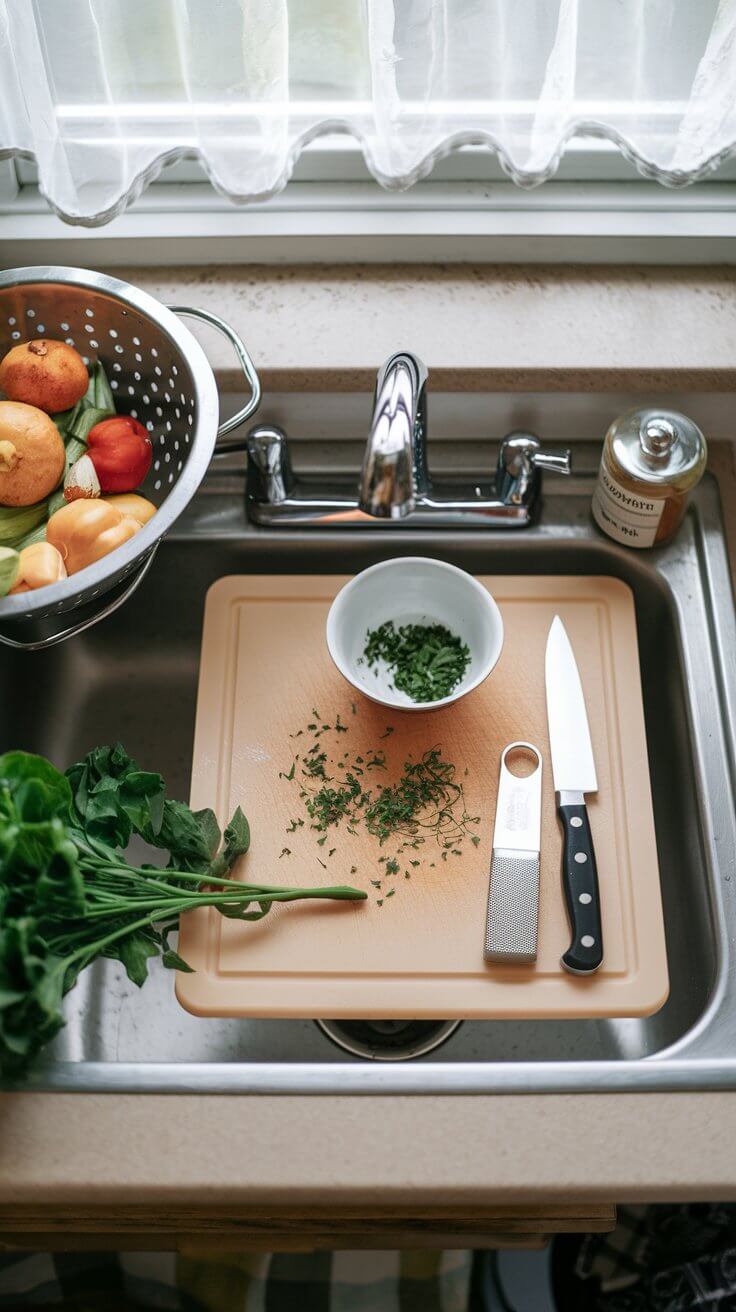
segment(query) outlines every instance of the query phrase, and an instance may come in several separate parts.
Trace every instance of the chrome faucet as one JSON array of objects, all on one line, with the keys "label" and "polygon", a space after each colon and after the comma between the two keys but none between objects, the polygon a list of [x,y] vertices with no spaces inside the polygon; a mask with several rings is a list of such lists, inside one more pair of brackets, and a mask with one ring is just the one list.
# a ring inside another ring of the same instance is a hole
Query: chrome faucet
[{"label": "chrome faucet", "polygon": [[389,358],[379,370],[374,397],[374,409],[360,479],[358,505],[364,513],[378,518],[403,519],[415,510],[418,498],[428,494],[429,482],[426,467],[426,389],[428,373],[424,363],[410,352],[399,352]]},{"label": "chrome faucet", "polygon": [[257,425],[248,434],[247,511],[252,522],[270,527],[357,527],[520,528],[532,523],[540,500],[542,470],[566,474],[571,472],[570,450],[544,451],[538,438],[527,432],[512,432],[501,441],[495,477],[491,483],[449,481],[440,488],[432,485],[427,466],[427,368],[414,354],[404,351],[391,355],[378,372],[373,411],[357,495],[346,480],[321,482],[294,479],[285,432],[275,426]]}]

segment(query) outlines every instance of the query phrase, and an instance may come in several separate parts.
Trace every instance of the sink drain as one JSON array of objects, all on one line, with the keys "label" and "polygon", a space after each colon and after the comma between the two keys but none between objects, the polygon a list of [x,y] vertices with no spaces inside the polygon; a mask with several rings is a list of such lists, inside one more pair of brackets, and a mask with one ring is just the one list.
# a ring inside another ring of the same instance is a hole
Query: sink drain
[{"label": "sink drain", "polygon": [[442,1044],[455,1032],[462,1022],[458,1020],[435,1021],[427,1020],[317,1020],[316,1024],[338,1046],[354,1055],[373,1060],[395,1061],[419,1057],[432,1051]]}]

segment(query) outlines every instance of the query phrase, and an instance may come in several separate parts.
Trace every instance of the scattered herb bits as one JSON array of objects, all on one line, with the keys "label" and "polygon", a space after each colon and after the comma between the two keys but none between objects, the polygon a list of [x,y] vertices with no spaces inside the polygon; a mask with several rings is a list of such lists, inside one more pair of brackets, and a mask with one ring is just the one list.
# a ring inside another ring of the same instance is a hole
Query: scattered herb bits
[{"label": "scattered herb bits", "polygon": [[[362,830],[378,841],[378,847],[395,843],[393,856],[385,853],[375,858],[382,877],[411,879],[411,869],[419,872],[422,862],[417,858],[400,857],[403,852],[418,852],[430,841],[443,859],[461,855],[463,843],[468,837],[476,847],[480,840],[472,830],[481,817],[468,814],[462,784],[456,777],[456,765],[444,759],[440,744],[427,750],[416,760],[407,758],[397,776],[396,766],[391,772],[395,782],[381,782],[390,772],[385,750],[379,747],[356,752],[338,750],[346,744],[336,736],[350,732],[338,714],[333,725],[327,725],[314,709],[312,722],[289,737],[312,734],[312,744],[295,755],[291,768],[278,774],[288,783],[295,783],[306,816],[291,819],[285,831],[289,836],[301,828],[312,832],[316,847],[326,849],[327,858],[339,858],[337,846],[326,848],[328,832],[343,826],[346,833],[357,838]],[[383,887],[381,878],[369,881],[380,894]],[[389,725],[379,737],[387,740],[394,731]],[[379,906],[391,894],[386,890],[378,901]],[[430,861],[424,868],[436,869],[436,861]],[[349,874],[356,874],[356,866],[352,865]]]},{"label": "scattered herb bits", "polygon": [[368,633],[362,658],[373,671],[382,660],[391,671],[396,690],[403,692],[416,702],[432,702],[449,696],[461,680],[470,662],[470,651],[466,644],[443,625],[406,624],[396,627],[392,621],[388,621]]}]

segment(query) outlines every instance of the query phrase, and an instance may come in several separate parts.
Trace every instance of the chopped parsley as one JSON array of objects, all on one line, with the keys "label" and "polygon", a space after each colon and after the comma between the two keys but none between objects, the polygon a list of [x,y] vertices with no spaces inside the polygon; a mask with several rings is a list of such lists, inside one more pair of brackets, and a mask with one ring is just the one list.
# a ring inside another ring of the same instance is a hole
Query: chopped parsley
[{"label": "chopped parsley", "polygon": [[[457,781],[455,764],[444,759],[440,744],[428,749],[417,760],[407,757],[399,774],[391,772],[395,782],[380,784],[369,772],[389,770],[385,750],[375,747],[363,754],[331,752],[327,734],[341,735],[350,732],[338,714],[332,727],[313,709],[313,720],[290,736],[294,738],[311,733],[312,745],[296,754],[288,772],[279,770],[279,777],[295,784],[307,817],[293,817],[285,830],[290,835],[302,827],[314,831],[317,846],[326,846],[328,831],[343,826],[351,836],[358,836],[362,827],[380,846],[393,841],[397,855],[377,857],[381,876],[412,878],[399,855],[406,850],[416,851],[428,841],[434,841],[444,862],[450,854],[461,855],[463,841],[468,837],[476,847],[480,839],[469,827],[479,824],[479,817],[467,813],[463,785]],[[378,905],[395,893],[395,885],[376,900]],[[408,864],[417,871],[423,863],[414,858]],[[389,725],[380,737],[386,740],[394,731]],[[328,859],[334,857],[338,849],[334,845],[327,850]],[[381,893],[381,878],[369,881]],[[290,856],[291,849],[284,847],[279,855]],[[355,865],[350,867],[351,876],[358,871]],[[319,864],[326,869],[324,861],[317,857]],[[433,860],[428,869],[437,867]]]},{"label": "chopped parsley", "polygon": [[442,624],[408,624],[397,627],[389,620],[377,628],[368,632],[362,658],[373,671],[381,661],[392,671],[394,688],[403,692],[416,702],[437,701],[449,695],[461,680],[470,662],[469,647]]}]

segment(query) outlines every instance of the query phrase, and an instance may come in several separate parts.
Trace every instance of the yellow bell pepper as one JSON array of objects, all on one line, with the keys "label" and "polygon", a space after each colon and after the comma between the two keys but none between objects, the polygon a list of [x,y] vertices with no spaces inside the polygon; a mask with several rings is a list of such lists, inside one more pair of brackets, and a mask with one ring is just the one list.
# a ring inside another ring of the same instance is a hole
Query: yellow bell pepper
[{"label": "yellow bell pepper", "polygon": [[157,508],[154,504],[144,497],[136,493],[121,493],[106,496],[101,499],[106,503],[115,506],[120,512],[133,518],[142,526],[150,520],[156,512]]},{"label": "yellow bell pepper", "polygon": [[19,553],[18,572],[13,586],[10,591],[10,595],[32,591],[65,579],[67,574],[63,559],[58,549],[47,541],[40,541],[23,548]]},{"label": "yellow bell pepper", "polygon": [[98,560],[126,542],[140,530],[141,524],[130,515],[124,514],[119,509],[100,498],[75,500],[59,509],[48,520],[46,532],[47,541],[57,548],[61,555],[69,575],[73,574]]}]

